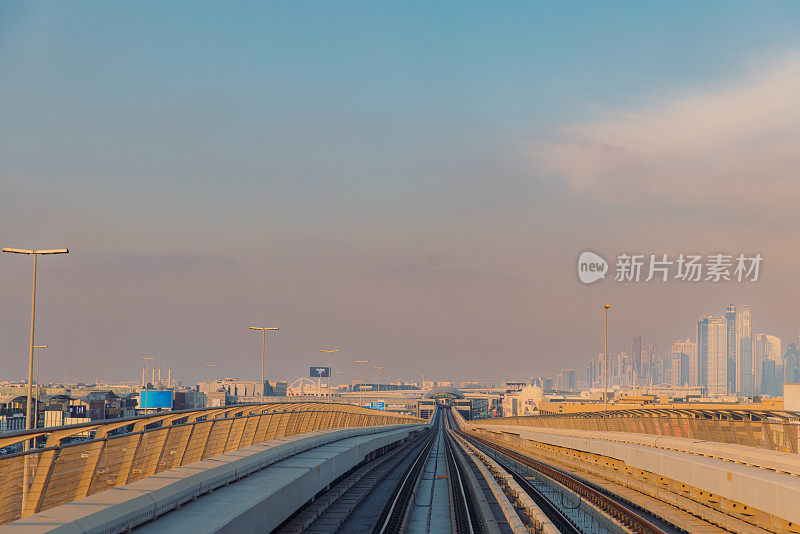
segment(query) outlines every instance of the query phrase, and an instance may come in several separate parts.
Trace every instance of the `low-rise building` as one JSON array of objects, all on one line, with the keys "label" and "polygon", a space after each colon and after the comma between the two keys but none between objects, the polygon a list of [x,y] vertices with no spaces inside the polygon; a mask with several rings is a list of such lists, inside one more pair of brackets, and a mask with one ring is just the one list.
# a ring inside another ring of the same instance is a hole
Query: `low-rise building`
[{"label": "low-rise building", "polygon": [[91,422],[91,418],[86,415],[87,411],[85,405],[72,405],[65,410],[55,407],[48,408],[44,412],[44,427],[56,427]]},{"label": "low-rise building", "polygon": [[545,398],[544,391],[541,387],[534,385],[523,385],[519,389],[505,393],[503,397],[502,406],[503,416],[510,416],[533,415],[538,413],[537,405]]},{"label": "low-rise building", "polygon": [[12,413],[0,414],[0,433],[16,431],[25,429],[25,417],[23,413],[15,412],[17,413]]},{"label": "low-rise building", "polygon": [[199,409],[206,406],[206,395],[196,389],[181,389],[174,391],[173,397],[173,410]]}]

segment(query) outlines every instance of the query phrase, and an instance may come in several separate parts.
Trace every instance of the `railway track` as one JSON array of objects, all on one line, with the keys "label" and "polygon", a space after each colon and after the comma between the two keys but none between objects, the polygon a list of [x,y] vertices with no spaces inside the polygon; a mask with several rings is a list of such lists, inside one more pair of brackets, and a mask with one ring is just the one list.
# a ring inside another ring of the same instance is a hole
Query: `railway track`
[{"label": "railway track", "polygon": [[446,445],[448,449],[447,453],[448,469],[451,474],[450,487],[451,501],[453,514],[454,528],[456,532],[467,534],[472,534],[478,532],[482,532],[474,505],[468,493],[467,486],[464,476],[457,463],[454,455],[452,443],[448,440]]},{"label": "railway track", "polygon": [[369,532],[373,534],[428,533],[475,534],[500,534],[609,532],[613,533],[672,534],[679,531],[659,518],[650,517],[630,504],[577,477],[494,441],[462,432],[451,413],[441,409],[436,415],[430,430],[363,463],[316,497],[277,530],[283,533],[320,532]]},{"label": "railway track", "polygon": [[499,461],[498,463],[502,466],[510,473],[520,486],[534,501],[548,518],[551,520],[558,531],[564,534],[581,534],[580,528],[573,523],[561,509],[550,501],[538,488],[527,479],[519,475]]},{"label": "railway track", "polygon": [[409,503],[413,497],[414,490],[417,485],[419,477],[436,436],[433,434],[404,475],[402,480],[391,500],[382,511],[375,526],[372,530],[373,534],[392,534],[402,532],[407,520]]},{"label": "railway track", "polygon": [[457,459],[453,444],[445,432],[445,417],[438,414],[435,429],[435,434],[425,455],[418,458],[402,485],[398,486],[396,498],[386,508],[383,521],[377,525],[373,532],[382,534],[417,533],[438,533],[446,530],[459,534],[476,534],[486,532],[482,515],[486,511],[477,506],[468,481],[464,465]]},{"label": "railway track", "polygon": [[547,477],[561,486],[569,490],[617,521],[627,529],[638,534],[671,534],[681,531],[668,525],[660,525],[626,502],[606,493],[576,477],[533,459],[514,450],[492,441],[464,433],[453,424],[454,432],[468,442],[480,446],[500,454],[493,455],[493,459],[512,475],[519,484],[531,497],[561,532],[581,532],[580,528],[571,521],[562,510],[548,499],[525,477],[519,475],[509,464],[508,459],[515,461]]},{"label": "railway track", "polygon": [[498,534],[505,531],[486,528],[483,514],[491,514],[485,503],[481,506],[475,504],[474,481],[470,484],[469,477],[475,478],[463,460],[457,458],[457,446],[444,431],[444,416],[440,411],[431,430],[413,441],[388,452],[367,462],[344,477],[298,512],[276,531],[285,534],[294,534],[304,532],[340,532],[367,531],[374,534],[427,533],[451,532],[455,534]]},{"label": "railway track", "polygon": [[409,456],[417,458],[425,454],[434,434],[429,431],[416,438],[365,463],[334,484],[325,492],[318,496],[277,530],[280,534],[295,534],[303,532],[331,532],[357,530],[370,530],[375,520],[372,501],[384,494],[388,495],[387,487],[394,487],[397,482],[397,472],[406,469]]}]

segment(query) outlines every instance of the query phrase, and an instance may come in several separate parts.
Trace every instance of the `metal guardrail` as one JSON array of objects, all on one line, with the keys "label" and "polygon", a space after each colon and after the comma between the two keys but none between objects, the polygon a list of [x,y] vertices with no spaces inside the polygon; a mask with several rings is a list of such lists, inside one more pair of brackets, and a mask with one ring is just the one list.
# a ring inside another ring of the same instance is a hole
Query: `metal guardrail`
[{"label": "metal guardrail", "polygon": [[481,420],[481,424],[496,424],[558,429],[625,432],[687,438],[699,440],[742,445],[784,452],[798,453],[800,446],[800,412],[741,409],[679,409],[644,408],[603,412],[585,412],[570,414],[507,417]]},{"label": "metal guardrail", "polygon": [[0,456],[0,525],[114,487],[118,487],[165,470],[189,464],[227,452],[281,437],[332,428],[360,427],[423,422],[418,418],[373,410],[352,405],[316,402],[290,402],[241,405],[163,413],[127,419],[114,420],[14,433],[0,438],[0,447],[46,439],[44,447]]}]

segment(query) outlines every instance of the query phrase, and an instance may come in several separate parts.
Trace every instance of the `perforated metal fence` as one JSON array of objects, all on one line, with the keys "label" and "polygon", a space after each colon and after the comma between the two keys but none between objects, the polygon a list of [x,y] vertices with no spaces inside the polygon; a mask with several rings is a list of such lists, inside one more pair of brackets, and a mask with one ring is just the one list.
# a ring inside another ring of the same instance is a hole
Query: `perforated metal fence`
[{"label": "perforated metal fence", "polygon": [[421,419],[349,405],[324,402],[292,402],[257,405],[241,405],[190,411],[170,412],[123,420],[109,420],[99,423],[44,429],[0,437],[0,448],[20,448],[22,443],[37,441],[37,448],[0,456],[0,524],[8,522],[167,470],[259,443],[286,436],[325,429],[419,423]]},{"label": "perforated metal fence", "polygon": [[798,453],[800,445],[800,413],[784,411],[737,410],[644,409],[604,412],[590,412],[565,415],[519,416],[482,420],[481,424],[499,424],[558,429],[625,432],[684,438],[742,445],[784,452]]}]

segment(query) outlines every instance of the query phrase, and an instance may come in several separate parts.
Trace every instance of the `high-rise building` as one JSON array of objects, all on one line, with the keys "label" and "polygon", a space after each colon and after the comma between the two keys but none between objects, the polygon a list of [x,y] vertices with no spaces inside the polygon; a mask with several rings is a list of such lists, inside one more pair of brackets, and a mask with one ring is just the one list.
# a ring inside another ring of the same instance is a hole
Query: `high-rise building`
[{"label": "high-rise building", "polygon": [[683,386],[684,384],[697,385],[697,344],[687,339],[684,341],[677,341],[673,343],[670,355],[670,378],[669,383],[674,386]]},{"label": "high-rise building", "polygon": [[736,392],[741,395],[750,396],[754,394],[753,355],[752,320],[752,311],[750,305],[744,305],[735,307],[736,319],[736,375],[737,379],[736,388]]},{"label": "high-rise building", "polygon": [[642,386],[651,386],[659,381],[657,366],[656,346],[654,340],[646,345],[642,345],[640,353],[639,373],[637,385]]},{"label": "high-rise building", "polygon": [[557,376],[557,389],[564,391],[572,391],[576,389],[576,369],[563,369]]},{"label": "high-rise building", "polygon": [[798,351],[797,344],[791,342],[787,347],[784,358],[783,381],[785,383],[796,383],[800,382],[800,351]]},{"label": "high-rise building", "polygon": [[709,396],[721,396],[728,393],[728,323],[725,316],[702,316],[698,322],[697,350],[698,358],[698,377],[700,386],[706,386]]},{"label": "high-rise building", "polygon": [[727,369],[728,393],[735,393],[748,396],[753,395],[755,382],[753,373],[754,367],[753,359],[752,318],[752,311],[750,305],[735,306],[730,303],[726,308],[725,317],[727,324],[726,336],[727,340]]},{"label": "high-rise building", "polygon": [[632,340],[632,354],[633,372],[634,378],[639,381],[634,385],[641,385],[642,369],[642,340],[640,336],[635,336]]},{"label": "high-rise building", "polygon": [[774,397],[782,395],[783,375],[783,364],[771,359],[764,359],[762,366],[761,393],[769,395]]},{"label": "high-rise building", "polygon": [[764,362],[767,360],[773,361],[775,365],[772,366],[770,372],[774,374],[776,366],[782,364],[783,361],[781,347],[781,341],[778,337],[762,333],[754,335],[753,350],[753,374],[756,384],[755,393],[763,393],[772,394],[766,390],[765,375],[763,369]]},{"label": "high-rise building", "polygon": [[732,303],[726,307],[725,316],[727,323],[726,338],[727,336],[727,386],[729,394],[735,393],[737,380],[736,375],[736,348],[737,344],[736,335],[736,310]]}]

